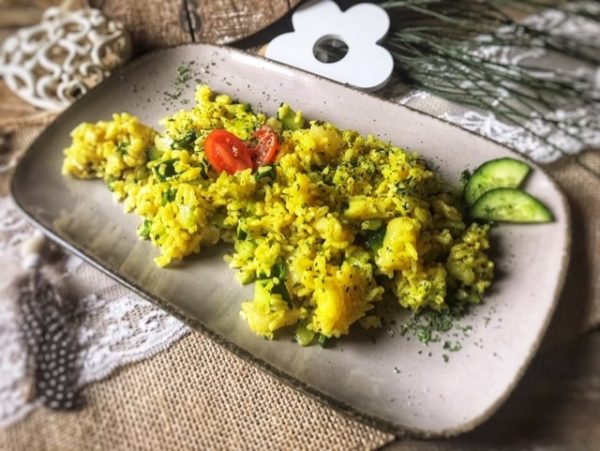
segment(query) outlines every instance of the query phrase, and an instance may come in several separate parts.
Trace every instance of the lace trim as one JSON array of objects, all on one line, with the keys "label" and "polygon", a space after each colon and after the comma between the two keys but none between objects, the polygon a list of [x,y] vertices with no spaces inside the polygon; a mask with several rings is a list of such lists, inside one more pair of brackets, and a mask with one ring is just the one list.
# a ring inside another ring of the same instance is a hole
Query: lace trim
[{"label": "lace trim", "polygon": [[[80,350],[78,358],[81,368],[79,379],[80,386],[103,379],[121,366],[146,359],[172,345],[189,331],[187,326],[154,305],[128,291],[74,256],[68,256],[62,264],[64,274],[63,281],[72,289],[68,291],[77,297],[79,330],[78,341]],[[27,373],[27,354],[22,338],[16,306],[16,288],[9,283],[28,270],[22,269],[24,261],[21,249],[34,234],[34,230],[24,218],[17,212],[9,198],[0,198],[0,265],[15,269],[9,274],[3,274],[3,281],[0,285],[0,379],[0,427],[5,427],[23,418],[39,405],[39,401],[28,399],[30,380]]]},{"label": "lace trim", "polygon": [[[600,147],[600,105],[568,110],[562,109],[552,112],[552,117],[560,122],[569,124],[569,128],[550,127],[540,120],[532,119],[520,125],[508,124],[500,121],[493,113],[479,110],[468,110],[422,91],[406,91],[406,87],[396,87],[391,89],[392,100],[431,113],[438,117],[510,147],[540,163],[549,163],[568,155],[576,154],[586,149]],[[540,68],[551,67],[559,72],[568,73],[589,81],[600,99],[600,68],[576,62],[572,60],[557,61],[542,49],[515,50],[497,46],[487,46],[479,49],[480,55],[508,65],[516,65],[525,61],[529,64]],[[552,34],[565,36],[595,45],[600,45],[600,25],[581,17],[567,17],[563,11],[555,10],[547,10],[537,15],[529,17],[524,23],[535,29],[552,30]],[[591,2],[583,4],[578,2],[573,8],[586,8],[589,13],[600,14],[600,5]],[[545,137],[542,141],[527,130]],[[498,92],[499,97],[508,97],[509,93]]]}]

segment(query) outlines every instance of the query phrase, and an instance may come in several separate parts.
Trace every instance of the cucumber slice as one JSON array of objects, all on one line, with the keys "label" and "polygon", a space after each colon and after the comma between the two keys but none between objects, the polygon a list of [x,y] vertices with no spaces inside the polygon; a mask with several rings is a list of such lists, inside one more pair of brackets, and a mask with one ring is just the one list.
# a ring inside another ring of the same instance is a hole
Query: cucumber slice
[{"label": "cucumber slice", "polygon": [[490,221],[521,223],[544,223],[553,221],[553,217],[550,211],[541,201],[521,190],[512,188],[497,188],[487,192],[480,197],[470,209],[470,217]]},{"label": "cucumber slice", "polygon": [[488,161],[477,168],[468,181],[464,193],[466,202],[470,206],[474,204],[480,196],[489,191],[496,188],[518,188],[525,179],[531,170],[530,166],[522,161],[507,157]]}]

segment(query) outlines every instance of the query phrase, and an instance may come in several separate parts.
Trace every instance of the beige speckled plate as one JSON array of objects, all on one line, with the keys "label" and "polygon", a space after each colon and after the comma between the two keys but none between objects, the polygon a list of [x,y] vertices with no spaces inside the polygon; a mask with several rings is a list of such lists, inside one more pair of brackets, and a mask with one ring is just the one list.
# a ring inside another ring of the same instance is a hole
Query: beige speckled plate
[{"label": "beige speckled plate", "polygon": [[[192,64],[198,81],[209,83],[215,90],[228,93],[272,114],[283,100],[304,111],[307,117],[332,121],[340,127],[375,134],[407,149],[416,150],[438,167],[445,177],[456,182],[463,169],[475,167],[487,159],[513,154],[505,148],[432,117],[307,73],[229,48],[201,45],[189,45],[155,52],[138,59],[69,108],[31,146],[17,168],[11,191],[20,209],[53,238],[126,285],[207,334],[237,354],[257,364],[283,380],[342,411],[398,432],[409,431],[426,436],[455,434],[470,429],[489,417],[515,386],[538,346],[558,298],[569,256],[569,217],[565,199],[553,181],[537,166],[527,184],[528,191],[542,199],[556,215],[555,223],[536,226],[498,225],[493,231],[499,277],[489,297],[462,324],[473,329],[451,330],[441,341],[427,345],[400,333],[398,322],[371,336],[358,331],[339,341],[333,349],[302,348],[286,339],[270,342],[252,335],[238,315],[240,302],[251,297],[252,287],[240,287],[222,257],[227,247],[218,247],[168,269],[158,269],[151,260],[157,252],[149,243],[136,239],[137,217],[125,214],[102,182],[77,180],[60,176],[62,150],[69,142],[69,131],[79,123],[109,118],[113,112],[129,111],[149,124],[157,124],[158,119],[193,102],[193,83],[176,83],[178,66]],[[461,342],[462,350],[454,353],[442,347],[445,341]]]}]

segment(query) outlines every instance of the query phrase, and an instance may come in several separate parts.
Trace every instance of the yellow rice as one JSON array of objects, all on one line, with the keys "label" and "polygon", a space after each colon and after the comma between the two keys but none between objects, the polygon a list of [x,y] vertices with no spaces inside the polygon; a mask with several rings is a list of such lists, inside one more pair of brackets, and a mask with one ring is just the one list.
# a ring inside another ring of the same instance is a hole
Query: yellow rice
[{"label": "yellow rice", "polygon": [[[367,327],[381,324],[374,308],[387,291],[404,307],[417,311],[426,308],[443,309],[452,301],[477,303],[492,281],[493,264],[487,256],[489,226],[464,223],[460,198],[419,157],[371,136],[363,136],[351,130],[338,130],[334,125],[315,121],[305,124],[301,114],[283,104],[277,118],[270,118],[225,95],[214,95],[208,86],[197,87],[195,107],[161,120],[164,131],[159,133],[127,113],[115,114],[111,121],[80,124],[72,133],[73,144],[65,150],[63,173],[82,178],[102,178],[129,212],[134,212],[143,219],[137,234],[161,249],[155,263],[164,266],[222,240],[234,243],[234,252],[227,258],[243,283],[256,282],[254,300],[241,303],[242,315],[256,334],[272,339],[277,330],[291,325],[309,334],[337,337],[348,333],[351,325],[359,320]],[[225,129],[246,141],[254,131],[266,122],[280,134],[281,145],[271,176],[261,177],[249,169],[232,175],[215,173],[206,158],[203,149],[205,137],[214,129]]]}]

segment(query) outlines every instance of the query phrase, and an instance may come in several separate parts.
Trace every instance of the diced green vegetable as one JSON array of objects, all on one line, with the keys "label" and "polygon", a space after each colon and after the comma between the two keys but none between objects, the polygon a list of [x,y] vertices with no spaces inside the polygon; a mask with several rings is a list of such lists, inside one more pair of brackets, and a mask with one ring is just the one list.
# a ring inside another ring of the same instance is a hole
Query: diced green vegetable
[{"label": "diced green vegetable", "polygon": [[291,130],[296,130],[300,129],[304,127],[304,119],[300,111],[296,112],[292,109],[286,104],[282,104],[278,110],[278,118],[282,123],[284,129]]},{"label": "diced green vegetable", "polygon": [[272,291],[273,294],[277,294],[281,295],[282,299],[285,300],[291,307],[292,300],[284,280],[276,279],[274,279],[274,285]]},{"label": "diced green vegetable", "polygon": [[148,239],[150,235],[150,228],[152,223],[149,219],[144,219],[143,223],[137,232],[139,236],[143,239]]},{"label": "diced green vegetable", "polygon": [[257,274],[257,279],[260,281],[267,281],[272,280],[273,284],[271,290],[270,288],[270,293],[280,295],[282,299],[286,301],[288,305],[292,306],[292,299],[287,288],[286,281],[286,271],[285,264],[279,261],[275,263],[271,269],[271,274],[269,278],[266,274],[261,273]]},{"label": "diced green vegetable", "polygon": [[159,181],[165,181],[169,177],[173,177],[176,173],[174,165],[179,159],[173,159],[167,160],[152,168],[155,176]]},{"label": "diced green vegetable", "polygon": [[496,188],[518,188],[523,182],[531,170],[530,166],[526,163],[522,161],[507,157],[488,161],[477,168],[467,182],[464,193],[465,199],[469,206],[473,205],[484,193]]},{"label": "diced green vegetable", "polygon": [[130,142],[128,141],[119,141],[117,145],[117,151],[122,155],[124,155],[128,153],[129,145],[130,147]]},{"label": "diced green vegetable", "polygon": [[368,220],[364,220],[361,224],[361,228],[362,230],[375,231],[381,228],[383,224],[383,220],[379,219],[366,219]]},{"label": "diced green vegetable", "polygon": [[236,237],[237,239],[242,241],[246,239],[248,235],[246,231],[240,226],[238,226],[236,233]]},{"label": "diced green vegetable", "polygon": [[470,217],[490,221],[521,223],[542,223],[551,222],[553,218],[552,214],[548,208],[539,200],[521,190],[512,188],[497,188],[487,192],[477,200],[470,210]]},{"label": "diced green vegetable", "polygon": [[295,336],[295,340],[298,344],[302,346],[306,346],[310,345],[313,341],[316,335],[314,331],[308,329],[305,324],[300,324],[296,329]]},{"label": "diced green vegetable", "polygon": [[116,177],[110,175],[105,178],[105,181],[108,187],[111,192],[115,190],[114,189],[113,183],[118,180],[117,179]]},{"label": "diced green vegetable", "polygon": [[282,261],[277,261],[273,266],[271,270],[271,272],[272,276],[282,280],[285,280],[287,271],[286,270],[285,265]]},{"label": "diced green vegetable", "polygon": [[161,201],[161,205],[163,206],[170,202],[174,201],[176,197],[177,189],[173,187],[170,187],[162,193]]},{"label": "diced green vegetable", "polygon": [[267,165],[265,166],[260,166],[257,170],[255,174],[255,178],[257,181],[262,179],[266,179],[275,180],[276,176],[275,166],[271,165]]},{"label": "diced green vegetable", "polygon": [[371,251],[376,252],[381,248],[386,232],[386,227],[382,227],[377,230],[369,232],[366,239],[365,244]]},{"label": "diced green vegetable", "polygon": [[183,136],[178,139],[173,141],[172,147],[175,149],[188,149],[192,148],[197,138],[197,133],[193,130],[188,130]]},{"label": "diced green vegetable", "polygon": [[148,160],[150,161],[158,159],[161,156],[162,152],[155,146],[153,146],[146,150]]},{"label": "diced green vegetable", "polygon": [[326,335],[319,334],[318,339],[318,344],[323,348],[327,348],[331,346],[332,346],[333,340],[332,340],[328,337],[324,336]]}]

